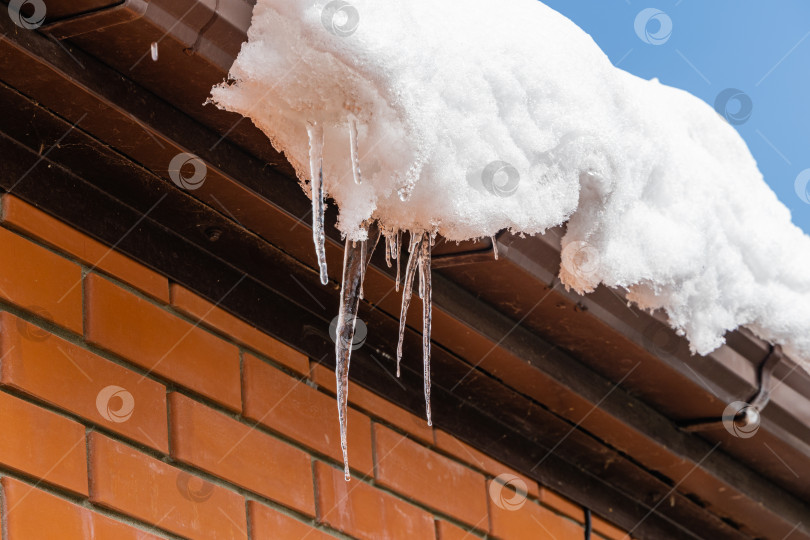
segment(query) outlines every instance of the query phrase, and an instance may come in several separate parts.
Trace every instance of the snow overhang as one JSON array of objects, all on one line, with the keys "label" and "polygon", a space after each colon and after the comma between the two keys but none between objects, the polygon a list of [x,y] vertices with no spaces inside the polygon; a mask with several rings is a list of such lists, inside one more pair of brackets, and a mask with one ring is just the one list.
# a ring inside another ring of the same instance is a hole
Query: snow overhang
[{"label": "snow overhang", "polygon": [[[705,358],[689,357],[687,344],[657,319],[630,307],[613,291],[602,288],[585,297],[565,292],[554,280],[560,263],[558,230],[541,237],[526,239],[500,235],[500,261],[492,262],[490,244],[438,245],[434,295],[434,406],[435,424],[602,514],[629,528],[674,487],[675,505],[663,504],[634,533],[641,538],[706,536],[740,538],[786,534],[807,516],[810,488],[790,472],[810,469],[810,382],[810,378],[787,359],[778,365],[772,377],[785,382],[775,388],[756,439],[735,439],[722,429],[692,434],[678,427],[689,421],[721,414],[726,404],[755,394],[758,368],[769,348],[745,332],[733,333],[726,346]],[[251,6],[243,1],[175,2],[155,0],[73,8],[74,3],[54,1],[47,6],[63,20],[38,32],[22,32],[0,17],[0,70],[3,116],[0,126],[3,155],[21,156],[1,164],[4,190],[36,160],[42,139],[55,141],[78,121],[63,145],[45,157],[52,169],[38,168],[12,191],[111,245],[138,220],[138,225],[117,247],[213,300],[237,315],[330,365],[332,346],[325,331],[337,308],[337,290],[318,286],[307,214],[309,207],[285,161],[246,120],[202,105],[212,84],[222,80],[246,33]],[[392,293],[393,274],[378,257],[372,262],[360,315],[370,329],[366,345],[354,354],[352,379],[422,415],[421,376],[417,363],[405,364],[402,384],[389,377],[399,303]],[[200,190],[182,191],[166,176],[169,161],[179,152],[194,152],[207,164],[208,176]],[[326,256],[333,272],[341,266],[342,246],[330,212]],[[411,328],[405,346],[418,351],[419,334]],[[160,61],[149,59],[150,43],[158,41]],[[808,525],[800,525],[792,537],[810,538]],[[243,273],[252,278],[225,295]],[[45,36],[51,30],[56,37],[72,36],[59,44]]]}]

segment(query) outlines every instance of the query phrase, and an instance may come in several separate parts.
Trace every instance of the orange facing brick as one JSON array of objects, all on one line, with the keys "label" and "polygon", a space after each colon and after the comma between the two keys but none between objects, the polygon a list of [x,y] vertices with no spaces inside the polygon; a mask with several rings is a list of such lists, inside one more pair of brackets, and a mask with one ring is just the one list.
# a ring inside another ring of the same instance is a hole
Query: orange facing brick
[{"label": "orange facing brick", "polygon": [[3,222],[8,226],[26,233],[57,249],[73,256],[89,266],[110,274],[151,296],[168,303],[168,279],[108,247],[23,201],[10,195],[4,195],[2,204],[3,210]]},{"label": "orange facing brick", "polygon": [[111,351],[140,366],[234,410],[240,410],[239,352],[236,347],[140,298],[97,275],[90,274],[86,280],[86,337],[88,341]]},{"label": "orange facing brick", "polygon": [[477,540],[479,537],[468,531],[446,521],[437,519],[436,524],[438,535],[438,540]]},{"label": "orange facing brick", "polygon": [[382,538],[393,540],[401,539],[406,540],[416,539],[427,540],[435,538],[435,530],[432,516],[425,511],[356,479],[346,482],[341,469],[337,469],[322,462],[317,462],[315,470],[318,492],[319,520],[354,537],[375,540]]},{"label": "orange facing brick", "polygon": [[311,515],[315,514],[311,461],[309,455],[298,449],[204,406],[179,393],[172,393],[170,397],[172,456],[178,460],[230,481],[254,492],[304,513]]},{"label": "orange facing brick", "polygon": [[328,534],[287,515],[254,501],[248,501],[248,511],[250,527],[254,539],[292,540],[327,540],[334,537]]},{"label": "orange facing brick", "polygon": [[379,483],[412,499],[423,503],[480,529],[487,529],[487,496],[485,479],[483,475],[430,450],[379,424],[375,424],[374,429],[376,448],[376,478]]},{"label": "orange facing brick", "polygon": [[[336,400],[312,388],[249,354],[245,354],[243,366],[244,390],[244,416],[290,437],[315,450],[342,462]],[[351,409],[348,415],[348,432],[349,460],[351,468],[367,475],[374,474],[371,451],[370,418]]]},{"label": "orange facing brick", "polygon": [[8,313],[1,313],[0,318],[0,383],[15,388],[129,438],[164,452],[168,452],[165,387],[83,349],[56,336],[46,334],[37,339],[29,338],[37,332],[36,327]]},{"label": "orange facing brick", "polygon": [[52,539],[67,540],[85,540],[89,538],[96,540],[157,540],[158,537],[77,505],[10,477],[1,479],[4,492],[7,534],[6,540]]},{"label": "orange facing brick", "polygon": [[[428,444],[433,444],[433,429],[427,425],[427,421],[397,406],[368,390],[350,381],[349,390],[349,402],[363,409],[372,415],[383,419]],[[312,371],[312,378],[318,385],[327,389],[332,393],[336,394],[336,379],[333,371],[319,364],[314,364]]]},{"label": "orange facing brick", "polygon": [[539,497],[539,488],[537,482],[506,466],[469,445],[459,440],[443,431],[437,429],[435,434],[437,447],[448,453],[480,470],[490,474],[494,477],[502,474],[516,476],[526,484],[527,492],[531,497]]},{"label": "orange facing brick", "polygon": [[0,463],[19,471],[83,495],[88,494],[86,459],[85,428],[80,424],[0,391],[0,424],[2,431],[0,438]]},{"label": "orange facing brick", "polygon": [[522,505],[498,504],[494,500],[490,506],[492,533],[498,538],[512,540],[530,539],[535,540],[554,540],[584,538],[584,530],[582,526],[541,506],[530,500],[524,500]]},{"label": "orange facing brick", "polygon": [[0,228],[0,243],[3,247],[3,255],[0,259],[0,296],[8,301],[51,321],[76,333],[82,333],[82,290],[80,266],[69,261],[39,246],[4,228]]},{"label": "orange facing brick", "polygon": [[89,435],[91,480],[90,491],[91,502],[120,512],[178,535],[194,539],[207,539],[214,538],[226,540],[247,538],[245,502],[243,497],[222,487],[204,481],[101,434],[94,432]]},{"label": "orange facing brick", "polygon": [[171,302],[175,308],[192,318],[203,321],[203,323],[228,335],[233,339],[263,354],[301,374],[307,374],[309,367],[308,356],[298,352],[247,323],[230,314],[180,285],[171,284]]}]

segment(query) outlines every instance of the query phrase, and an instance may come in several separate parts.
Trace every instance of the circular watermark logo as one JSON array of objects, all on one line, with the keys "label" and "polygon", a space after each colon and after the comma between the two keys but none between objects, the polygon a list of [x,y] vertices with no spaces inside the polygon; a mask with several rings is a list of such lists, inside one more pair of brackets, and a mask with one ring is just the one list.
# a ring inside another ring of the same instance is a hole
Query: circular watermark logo
[{"label": "circular watermark logo", "polygon": [[179,153],[170,161],[168,172],[171,179],[177,186],[187,190],[195,190],[201,187],[206,179],[207,171],[207,167],[203,161],[195,155],[190,153]]},{"label": "circular watermark logo", "polygon": [[8,11],[10,18],[15,25],[28,30],[33,30],[38,28],[44,23],[46,15],[46,6],[43,0],[11,0],[8,4]]},{"label": "circular watermark logo", "polygon": [[[351,350],[356,350],[362,347],[366,340],[368,332],[367,326],[362,319],[357,318],[355,322],[355,330],[351,345]],[[337,333],[338,315],[332,319],[329,328],[329,334],[331,339],[335,344],[337,341]]]},{"label": "circular watermark logo", "polygon": [[503,198],[509,197],[517,191],[520,181],[520,174],[516,168],[508,162],[497,160],[489,163],[482,169],[470,168],[467,173],[467,181],[474,188],[480,191],[485,190],[489,193],[497,196]]},{"label": "circular watermark logo", "polygon": [[797,195],[805,204],[810,204],[810,167],[800,172],[797,176],[794,183],[794,188]]},{"label": "circular watermark logo", "polygon": [[185,471],[180,471],[177,476],[176,481],[176,486],[183,497],[190,501],[197,503],[205,502],[213,496],[214,485]]},{"label": "circular watermark logo", "polygon": [[520,478],[513,474],[507,473],[503,473],[494,478],[489,487],[489,494],[491,499],[495,505],[504,510],[513,511],[520,509],[525,503],[527,499],[527,484]]},{"label": "circular watermark logo", "polygon": [[348,2],[341,0],[332,0],[325,5],[321,13],[321,21],[324,28],[331,33],[339,37],[347,37],[353,34],[359,26],[360,18],[358,10]]},{"label": "circular watermark logo", "polygon": [[116,423],[122,423],[128,420],[132,415],[134,411],[135,403],[133,395],[124,388],[115,385],[111,385],[102,389],[98,394],[96,400],[96,406],[99,413],[105,420]]},{"label": "circular watermark logo", "polygon": [[734,88],[728,88],[719,93],[715,101],[714,107],[717,113],[724,117],[731,125],[742,125],[750,119],[753,109],[753,101],[746,93],[741,90]]},{"label": "circular watermark logo", "polygon": [[665,356],[674,355],[678,350],[681,345],[681,341],[675,331],[671,329],[667,326],[653,319],[647,326],[643,333],[643,338],[648,350],[658,357]]},{"label": "circular watermark logo", "polygon": [[673,29],[673,23],[671,18],[664,12],[656,8],[646,8],[639,12],[636,17],[634,23],[635,32],[639,38],[644,42],[651,45],[663,45],[670,39]]},{"label": "circular watermark logo", "polygon": [[761,420],[761,415],[759,410],[745,402],[741,401],[736,401],[729,404],[725,409],[723,413],[722,419],[724,427],[731,435],[741,438],[750,438],[754,436],[759,428]]},{"label": "circular watermark logo", "polygon": [[[18,331],[24,339],[35,342],[42,342],[48,339],[52,335],[48,331],[24,320],[18,317],[16,322]],[[52,315],[46,310],[39,306],[28,306],[26,309],[36,315],[47,320],[52,320]]]},{"label": "circular watermark logo", "polygon": [[561,262],[562,266],[567,273],[579,279],[587,280],[596,274],[600,266],[600,257],[598,251],[588,243],[583,241],[575,241],[567,244],[563,249],[561,255]]}]

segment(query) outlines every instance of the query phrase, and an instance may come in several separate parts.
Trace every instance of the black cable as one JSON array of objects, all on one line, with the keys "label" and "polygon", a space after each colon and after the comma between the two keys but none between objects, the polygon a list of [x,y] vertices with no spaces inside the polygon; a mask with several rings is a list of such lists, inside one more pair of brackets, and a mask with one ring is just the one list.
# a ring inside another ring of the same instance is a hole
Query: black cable
[{"label": "black cable", "polygon": [[592,531],[591,513],[590,509],[586,508],[585,511],[585,537],[584,535],[585,540],[590,540]]}]

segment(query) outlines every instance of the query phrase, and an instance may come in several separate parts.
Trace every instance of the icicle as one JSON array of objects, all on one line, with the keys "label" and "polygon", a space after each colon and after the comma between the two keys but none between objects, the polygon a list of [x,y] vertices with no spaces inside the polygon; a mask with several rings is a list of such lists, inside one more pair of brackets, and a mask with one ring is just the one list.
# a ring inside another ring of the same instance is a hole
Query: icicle
[{"label": "icicle", "polygon": [[397,377],[400,377],[400,368],[407,313],[411,298],[414,278],[418,260],[419,260],[419,248],[421,241],[421,236],[411,233],[409,250],[410,254],[408,261],[403,285],[402,302],[399,330],[399,334],[397,350]]},{"label": "icicle", "polygon": [[356,184],[361,184],[362,181],[360,168],[358,146],[358,134],[356,118],[352,116],[349,118],[350,136],[350,151],[352,166],[354,180]]},{"label": "icicle", "polygon": [[[420,277],[418,285],[418,295],[420,299],[424,299],[424,283],[422,279],[421,280],[421,275],[420,273]],[[421,251],[419,255],[420,257],[420,261],[419,261],[421,264]],[[421,265],[419,268],[421,273],[421,271]]]},{"label": "icicle", "polygon": [[359,302],[359,293],[362,281],[362,255],[361,250],[357,243],[347,239],[345,243],[344,254],[344,263],[341,288],[340,305],[335,339],[337,396],[341,443],[344,462],[344,471],[346,481],[350,479],[348,460],[347,435],[347,408],[349,367],[357,313]]},{"label": "icicle", "polygon": [[431,263],[431,240],[428,233],[425,233],[420,245],[419,258],[420,284],[423,290],[423,369],[424,391],[426,407],[426,417],[428,426],[432,426],[432,420],[430,396],[431,378],[430,369],[431,341],[432,306]]},{"label": "icicle", "polygon": [[350,480],[348,461],[347,430],[347,408],[349,367],[362,284],[365,273],[366,262],[371,256],[379,238],[379,230],[374,226],[369,230],[369,241],[354,242],[348,239],[345,243],[344,254],[344,263],[340,299],[340,306],[335,338],[337,395],[341,444],[344,462],[344,474],[346,480]]},{"label": "icicle", "polygon": [[397,258],[397,248],[398,244],[399,232],[392,231],[391,234],[390,255],[390,258],[395,259]]},{"label": "icicle", "polygon": [[313,237],[320,273],[321,281],[324,285],[328,283],[328,276],[325,255],[324,210],[323,177],[323,141],[324,137],[323,126],[318,123],[307,123],[307,129],[309,140],[309,153],[311,178],[312,204]]},{"label": "icicle", "polygon": [[152,42],[150,46],[151,59],[155,62],[157,62],[159,57],[158,44],[157,42]]},{"label": "icicle", "polygon": [[360,243],[361,267],[361,276],[360,283],[359,298],[362,300],[364,296],[364,290],[363,286],[365,277],[366,259],[366,255],[367,243],[364,241]]},{"label": "icicle", "polygon": [[388,268],[391,268],[392,264],[391,262],[392,242],[392,233],[385,233],[385,257],[386,263]]},{"label": "icicle", "polygon": [[491,239],[494,256],[494,259],[497,261],[499,257],[497,241],[495,236],[492,236]]},{"label": "icicle", "polygon": [[402,235],[402,231],[398,229],[396,240],[396,248],[397,272],[396,277],[395,288],[396,292],[399,292],[400,286],[400,275],[401,257]]}]

